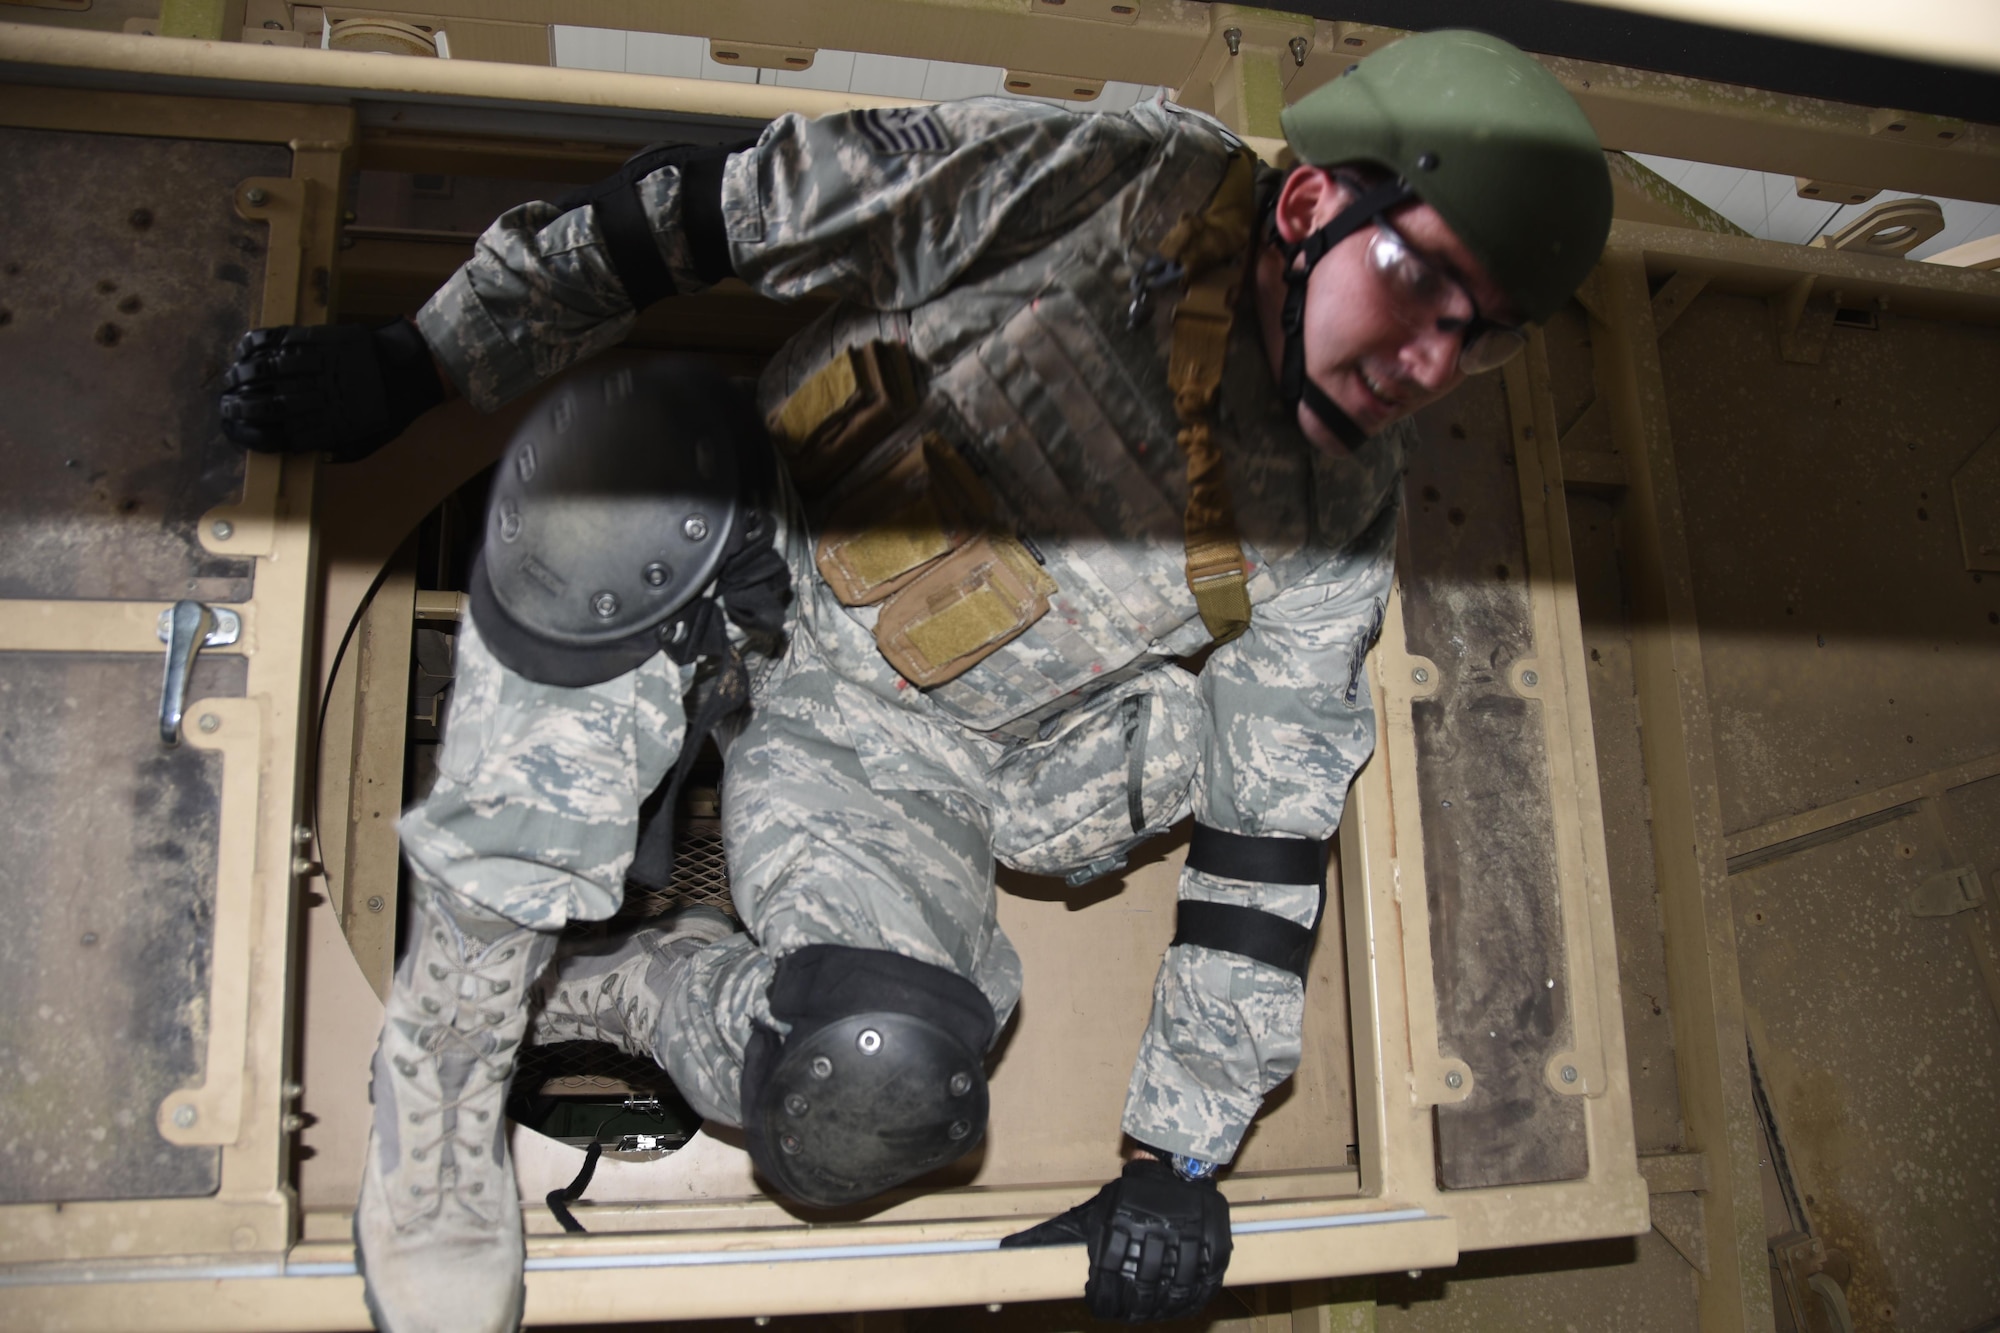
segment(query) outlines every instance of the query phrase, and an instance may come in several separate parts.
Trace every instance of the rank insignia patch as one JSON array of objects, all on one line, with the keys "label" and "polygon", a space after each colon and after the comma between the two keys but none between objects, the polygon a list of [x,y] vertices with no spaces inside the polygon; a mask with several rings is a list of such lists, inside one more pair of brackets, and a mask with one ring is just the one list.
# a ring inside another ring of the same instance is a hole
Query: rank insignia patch
[{"label": "rank insignia patch", "polygon": [[950,151],[952,144],[931,107],[910,107],[866,110],[856,113],[855,124],[879,154],[942,153]]}]

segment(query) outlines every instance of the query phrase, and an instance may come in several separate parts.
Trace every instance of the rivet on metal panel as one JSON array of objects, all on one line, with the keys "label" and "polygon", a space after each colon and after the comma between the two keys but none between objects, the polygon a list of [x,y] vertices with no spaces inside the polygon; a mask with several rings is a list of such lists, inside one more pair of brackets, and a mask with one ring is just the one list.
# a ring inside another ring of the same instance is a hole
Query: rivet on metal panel
[{"label": "rivet on metal panel", "polygon": [[214,713],[205,713],[200,716],[197,724],[200,731],[211,734],[217,731],[221,725],[221,719]]},{"label": "rivet on metal panel", "polygon": [[1002,1304],[997,1302],[987,1304],[986,1309],[988,1313],[996,1314],[1001,1312],[1004,1308]]},{"label": "rivet on metal panel", "polygon": [[1464,1082],[1463,1074],[1457,1070],[1451,1070],[1445,1076],[1445,1082],[1448,1087],[1454,1090],[1461,1088]]},{"label": "rivet on metal panel", "polygon": [[187,1104],[182,1104],[175,1109],[172,1116],[173,1123],[183,1129],[193,1128],[198,1119],[198,1112],[194,1106]]},{"label": "rivet on metal panel", "polygon": [[245,192],[245,201],[250,207],[261,208],[267,204],[270,197],[268,192],[260,187],[254,187]]},{"label": "rivet on metal panel", "polygon": [[1423,1270],[1419,1269],[1409,1269],[1406,1275],[1411,1280],[1420,1280],[1423,1274]]},{"label": "rivet on metal panel", "polygon": [[281,1125],[284,1132],[289,1133],[299,1132],[305,1125],[305,1119],[301,1114],[291,1113],[282,1118]]},{"label": "rivet on metal panel", "polygon": [[1564,1065],[1559,1073],[1564,1083],[1574,1084],[1579,1077],[1577,1069],[1572,1065]]},{"label": "rivet on metal panel", "polygon": [[366,902],[367,909],[372,913],[379,913],[383,911],[386,905],[383,897],[379,895],[370,897]]},{"label": "rivet on metal panel", "polygon": [[1539,677],[1537,672],[1533,670],[1526,670],[1521,673],[1521,681],[1524,686],[1531,688],[1536,687],[1539,683]]},{"label": "rivet on metal panel", "polygon": [[217,520],[211,526],[211,531],[214,538],[220,541],[227,541],[234,535],[234,526],[229,520]]},{"label": "rivet on metal panel", "polygon": [[293,835],[295,843],[301,847],[309,845],[313,837],[313,832],[310,826],[303,824],[294,826]]}]

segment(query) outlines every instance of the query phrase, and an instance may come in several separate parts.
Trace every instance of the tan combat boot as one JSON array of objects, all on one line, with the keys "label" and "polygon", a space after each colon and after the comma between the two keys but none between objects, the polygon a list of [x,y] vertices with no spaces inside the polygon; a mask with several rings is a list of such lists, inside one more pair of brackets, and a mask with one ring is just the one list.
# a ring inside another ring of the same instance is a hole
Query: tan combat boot
[{"label": "tan combat boot", "polygon": [[622,936],[563,944],[556,962],[535,987],[538,1006],[532,1021],[532,1044],[549,1045],[573,1040],[609,1043],[627,1053],[662,1063],[655,1047],[655,1034],[664,998],[662,979],[667,964],[674,958],[736,934],[739,928],[721,909],[698,905],[681,908]]},{"label": "tan combat boot", "polygon": [[504,1104],[516,1053],[527,1027],[530,987],[555,950],[555,935],[526,929],[456,898],[419,888],[412,936],[389,995],[385,1024],[372,1071],[374,1118],[354,1225],[356,1255],[371,1316],[382,1333],[510,1333],[519,1327],[524,1296],[522,1223],[519,1194],[507,1155]]}]

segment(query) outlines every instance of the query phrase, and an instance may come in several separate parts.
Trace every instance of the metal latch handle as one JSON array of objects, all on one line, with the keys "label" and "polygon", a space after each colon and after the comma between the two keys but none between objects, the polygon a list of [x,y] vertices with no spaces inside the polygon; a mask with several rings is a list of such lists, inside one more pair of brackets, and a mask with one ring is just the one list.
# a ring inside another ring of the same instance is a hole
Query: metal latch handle
[{"label": "metal latch handle", "polygon": [[238,643],[242,623],[237,613],[227,608],[212,608],[196,600],[182,600],[160,613],[157,635],[167,648],[159,727],[162,743],[171,746],[178,745],[189,680],[197,653],[204,647],[214,648]]}]

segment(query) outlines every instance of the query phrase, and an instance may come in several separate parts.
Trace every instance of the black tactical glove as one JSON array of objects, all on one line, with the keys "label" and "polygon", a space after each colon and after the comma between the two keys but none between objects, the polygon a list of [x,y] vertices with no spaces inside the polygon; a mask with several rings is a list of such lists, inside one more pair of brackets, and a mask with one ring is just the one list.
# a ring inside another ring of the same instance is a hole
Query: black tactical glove
[{"label": "black tactical glove", "polygon": [[337,462],[351,462],[367,456],[398,435],[423,412],[443,401],[444,392],[427,343],[408,321],[399,319],[374,330],[352,325],[292,326],[252,330],[237,344],[235,361],[224,377],[221,404],[222,430],[230,440],[252,450],[283,453],[326,452]]},{"label": "black tactical glove", "polygon": [[1188,1182],[1163,1161],[1139,1159],[1126,1163],[1121,1176],[1084,1203],[1037,1226],[1002,1239],[1002,1248],[1082,1243],[1088,1248],[1089,1274],[1085,1294],[1091,1313],[1101,1319],[1138,1323],[1192,1316],[1202,1310],[1221,1288],[1232,1250],[1228,1204],[1212,1178]]}]

